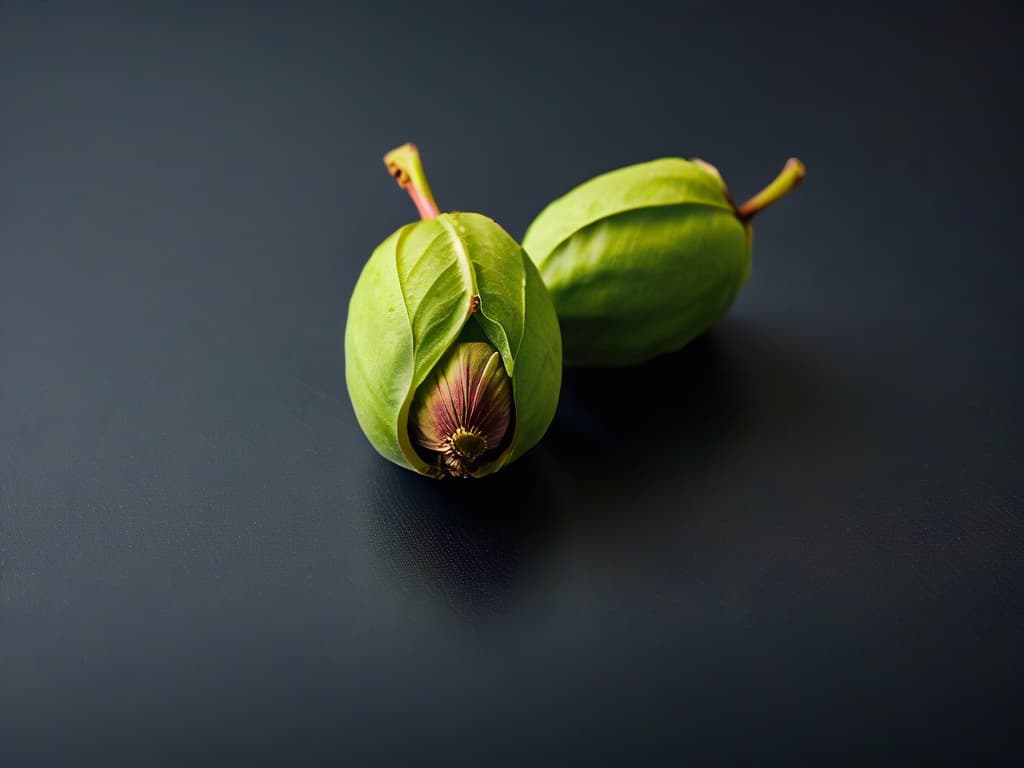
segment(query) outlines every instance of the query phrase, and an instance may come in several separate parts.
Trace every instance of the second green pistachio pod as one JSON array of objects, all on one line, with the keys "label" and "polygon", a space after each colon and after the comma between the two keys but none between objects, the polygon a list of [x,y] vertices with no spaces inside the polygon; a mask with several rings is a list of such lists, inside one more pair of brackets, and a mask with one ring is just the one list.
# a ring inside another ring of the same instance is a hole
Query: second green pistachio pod
[{"label": "second green pistachio pod", "polygon": [[728,310],[750,273],[752,232],[749,218],[785,193],[803,179],[803,165],[793,158],[773,184],[743,206],[735,206],[717,169],[702,161],[666,158],[614,170],[583,183],[545,208],[528,228],[522,245],[538,266],[554,302],[562,329],[565,363],[614,366],[638,363],[680,348],[712,326]]}]

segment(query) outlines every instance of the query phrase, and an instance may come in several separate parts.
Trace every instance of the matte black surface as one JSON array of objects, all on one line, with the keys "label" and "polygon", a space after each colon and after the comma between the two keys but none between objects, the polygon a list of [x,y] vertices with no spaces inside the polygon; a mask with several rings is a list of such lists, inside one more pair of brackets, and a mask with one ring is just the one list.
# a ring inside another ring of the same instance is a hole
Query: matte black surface
[{"label": "matte black surface", "polygon": [[[734,4],[477,12],[372,5],[360,11],[310,3],[168,3],[164,9],[0,1],[0,765],[404,763],[610,764],[1007,762],[1020,758],[1024,635],[1024,422],[1022,418],[1019,61],[1019,21],[988,3],[882,12],[855,5],[741,9]],[[546,201],[601,170],[664,155],[701,156],[717,164],[740,199],[766,183],[792,153],[807,162],[808,182],[757,221],[754,275],[728,319],[689,349],[636,370],[568,372],[557,421],[541,447],[490,482],[441,484],[417,478],[378,459],[359,432],[344,390],[343,327],[351,287],[373,247],[415,212],[381,167],[382,153],[406,139],[418,141],[442,207],[488,212],[518,237]]]}]

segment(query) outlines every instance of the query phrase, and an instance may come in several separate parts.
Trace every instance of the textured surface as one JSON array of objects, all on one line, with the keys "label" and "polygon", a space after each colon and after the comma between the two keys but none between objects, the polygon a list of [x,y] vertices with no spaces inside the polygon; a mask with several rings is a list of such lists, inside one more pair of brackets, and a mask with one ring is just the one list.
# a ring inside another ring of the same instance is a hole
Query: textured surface
[{"label": "textured surface", "polygon": [[[0,1],[0,764],[9,765],[301,763],[526,764],[544,757],[582,765],[693,762],[1006,762],[1021,754],[1024,514],[1019,209],[1020,126],[1010,111],[1020,71],[1020,23],[984,3],[881,15],[857,6],[816,10],[656,9],[472,16],[393,9],[347,13],[314,3],[181,4],[159,11]],[[432,484],[379,460],[361,435],[345,395],[342,345],[346,300],[370,251],[414,212],[379,162],[384,150],[417,140],[441,206],[489,213],[517,236],[550,198],[602,170],[658,156],[698,154],[717,165],[739,198],[756,191],[794,153],[809,166],[807,184],[757,222],[753,276],[726,321],[686,351],[634,371],[570,372],[553,432],[509,471],[480,484]]]}]

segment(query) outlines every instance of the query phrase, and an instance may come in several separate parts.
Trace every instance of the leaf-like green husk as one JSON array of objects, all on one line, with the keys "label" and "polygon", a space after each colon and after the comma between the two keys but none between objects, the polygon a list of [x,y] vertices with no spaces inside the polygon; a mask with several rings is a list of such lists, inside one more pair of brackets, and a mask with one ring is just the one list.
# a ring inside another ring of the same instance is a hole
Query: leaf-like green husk
[{"label": "leaf-like green husk", "polygon": [[400,465],[422,471],[422,467],[411,463],[398,440],[397,418],[407,398],[413,371],[412,332],[397,272],[396,251],[399,240],[415,225],[410,224],[395,232],[376,248],[357,281],[350,301],[345,336],[345,362],[347,387],[358,422],[370,442],[382,456]]},{"label": "leaf-like green husk", "polygon": [[721,180],[694,163],[678,158],[662,158],[606,172],[582,183],[548,205],[530,225],[523,239],[523,246],[545,276],[545,260],[560,244],[581,229],[603,219],[624,212],[642,208],[681,204],[701,205],[732,212],[732,207],[725,195]]},{"label": "leaf-like green husk", "polygon": [[545,273],[547,285],[559,312],[567,363],[590,365],[630,365],[679,348],[709,328],[729,309],[742,284],[749,262],[743,225],[730,213],[683,205],[641,209],[627,212],[586,227],[564,242],[547,260]]},{"label": "leaf-like green husk", "polygon": [[[553,416],[560,380],[560,337],[553,306],[541,283],[541,294],[531,287],[530,274],[541,281],[519,245],[493,221],[478,214],[443,214],[437,218],[407,225],[392,235],[374,251],[353,291],[346,329],[346,380],[357,419],[373,446],[387,459],[425,474],[431,470],[411,445],[407,425],[409,408],[416,389],[459,335],[471,314],[473,296],[480,296],[479,311],[474,315],[488,339],[498,350],[512,377],[516,401],[517,434],[509,451],[479,474],[495,471],[538,440]],[[530,375],[529,387],[536,385],[535,378],[548,378],[532,399],[520,401],[524,371]],[[550,366],[543,364],[552,353],[558,359],[557,374],[552,382]]]},{"label": "leaf-like green husk", "polygon": [[561,381],[561,335],[554,306],[537,270],[518,243],[499,226],[485,216],[473,213],[452,214],[456,231],[470,255],[480,299],[480,310],[474,317],[491,343],[499,352],[512,379],[515,404],[515,434],[509,450],[491,464],[481,468],[476,475],[487,474],[516,459],[539,441],[552,421],[557,405]]},{"label": "leaf-like green husk", "polygon": [[521,248],[525,271],[526,320],[524,333],[517,357],[514,378],[514,393],[516,408],[516,436],[508,461],[513,461],[539,442],[554,418],[560,390],[562,373],[562,339],[558,318],[551,298],[536,267]]},{"label": "leaf-like green husk", "polygon": [[537,263],[557,309],[563,335],[566,364],[627,365],[679,348],[707,329],[729,309],[750,269],[745,225],[737,219],[719,178],[697,165],[678,158],[667,158],[620,169],[587,181],[547,207],[529,227],[523,246]]}]

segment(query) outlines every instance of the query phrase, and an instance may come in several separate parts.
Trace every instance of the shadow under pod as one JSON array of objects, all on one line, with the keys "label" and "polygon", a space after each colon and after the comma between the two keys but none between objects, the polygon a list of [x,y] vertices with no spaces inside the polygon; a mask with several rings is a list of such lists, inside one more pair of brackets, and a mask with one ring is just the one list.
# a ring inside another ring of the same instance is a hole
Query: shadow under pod
[{"label": "shadow under pod", "polygon": [[835,415],[827,379],[798,344],[736,318],[729,318],[679,351],[636,366],[617,368],[566,368],[558,413],[543,445],[556,460],[562,484],[577,491],[564,497],[568,520],[592,527],[605,519],[618,531],[661,517],[676,517],[687,512],[689,487],[705,481],[704,475],[718,465],[726,466],[759,441],[770,442],[781,434],[799,434]]},{"label": "shadow under pod", "polygon": [[742,421],[742,386],[728,352],[728,342],[706,333],[678,352],[661,356],[640,365],[611,368],[566,368],[558,413],[548,437],[551,449],[571,471],[608,478],[615,485],[628,484],[629,478],[649,474],[668,464],[675,464],[681,455],[705,456],[713,445],[726,440]]},{"label": "shadow under pod", "polygon": [[553,546],[559,524],[547,501],[549,480],[545,468],[545,457],[532,451],[496,474],[480,480],[439,480],[423,477],[381,460],[373,461],[365,513],[370,545],[393,583],[413,596],[428,595],[465,620],[501,613],[527,588],[546,552]]}]

